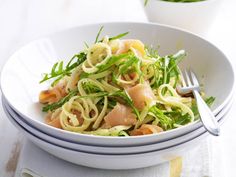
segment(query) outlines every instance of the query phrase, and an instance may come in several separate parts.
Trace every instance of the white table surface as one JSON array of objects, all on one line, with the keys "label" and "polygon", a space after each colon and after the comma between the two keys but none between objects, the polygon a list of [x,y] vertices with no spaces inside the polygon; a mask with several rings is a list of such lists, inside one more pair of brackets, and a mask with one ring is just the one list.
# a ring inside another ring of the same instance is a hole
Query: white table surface
[{"label": "white table surface", "polygon": [[[31,40],[52,32],[78,25],[96,22],[117,21],[148,21],[138,0],[62,0],[43,0],[39,1],[33,0],[0,0],[0,70],[7,59],[17,48]],[[236,113],[236,102],[235,102],[228,116],[229,118],[223,126],[221,136],[216,138],[212,138],[212,147],[214,151],[214,155],[212,158],[216,159],[213,164],[216,166],[214,176],[232,177],[236,176],[235,168],[236,152],[236,138],[232,135],[236,135],[236,120],[234,116]],[[207,37],[208,39],[223,50],[230,59],[236,68],[236,0],[223,0],[222,6],[216,19]],[[0,177],[12,177],[16,168],[18,157],[22,144],[23,137],[7,119],[4,114],[0,105]],[[99,13],[99,9],[104,11]]]}]

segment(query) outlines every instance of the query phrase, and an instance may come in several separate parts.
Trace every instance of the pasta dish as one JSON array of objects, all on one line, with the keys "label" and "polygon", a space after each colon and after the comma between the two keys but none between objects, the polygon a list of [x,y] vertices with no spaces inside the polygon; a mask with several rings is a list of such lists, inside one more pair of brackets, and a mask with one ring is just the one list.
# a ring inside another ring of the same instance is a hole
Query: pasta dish
[{"label": "pasta dish", "polygon": [[[69,131],[87,134],[105,136],[132,136],[152,134],[180,127],[194,121],[199,117],[195,101],[191,93],[183,95],[177,92],[177,87],[182,85],[182,77],[178,64],[186,55],[185,51],[181,50],[174,54],[164,56],[160,56],[157,50],[152,47],[145,46],[139,39],[120,39],[129,33],[120,34],[114,37],[106,36],[99,40],[101,28],[94,43],[89,46],[85,43],[85,49],[79,53],[74,55],[70,61],[66,64],[62,61],[55,63],[50,72],[44,75],[41,83],[52,79],[53,81],[50,88],[39,93],[39,100],[43,105],[42,111],[46,112],[45,122],[51,126]],[[206,97],[201,93],[207,104],[211,105],[214,100],[213,97]]]}]

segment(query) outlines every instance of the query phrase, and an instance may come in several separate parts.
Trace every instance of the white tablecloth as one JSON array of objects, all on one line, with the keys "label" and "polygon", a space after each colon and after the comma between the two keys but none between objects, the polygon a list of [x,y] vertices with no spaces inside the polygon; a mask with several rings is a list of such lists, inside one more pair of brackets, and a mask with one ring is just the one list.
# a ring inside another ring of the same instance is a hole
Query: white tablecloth
[{"label": "white tablecloth", "polygon": [[32,143],[28,141],[25,142],[20,158],[16,172],[15,177],[28,177],[29,174],[35,177],[75,177],[118,177],[122,176],[129,177],[181,177],[201,177],[213,177],[212,154],[211,139],[206,139],[208,140],[203,141],[201,145],[187,152],[183,156],[166,163],[151,167],[139,169],[129,170],[110,170],[94,169],[76,165],[70,163],[59,159],[40,149]]}]

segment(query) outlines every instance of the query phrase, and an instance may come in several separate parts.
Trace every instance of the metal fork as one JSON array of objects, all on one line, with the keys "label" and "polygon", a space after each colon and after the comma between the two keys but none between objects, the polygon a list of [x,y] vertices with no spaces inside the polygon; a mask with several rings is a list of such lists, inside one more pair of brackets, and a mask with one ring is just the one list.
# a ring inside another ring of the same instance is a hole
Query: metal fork
[{"label": "metal fork", "polygon": [[[184,70],[185,78],[183,77],[183,86],[182,88],[178,88],[178,92],[181,94],[184,94],[192,92],[196,100],[197,105],[200,116],[200,118],[204,126],[208,132],[215,136],[219,136],[220,134],[220,127],[214,115],[208,106],[202,98],[199,93],[200,89],[200,86],[197,78],[193,71],[189,70],[190,71]],[[184,81],[185,79],[186,79],[186,81]]]}]

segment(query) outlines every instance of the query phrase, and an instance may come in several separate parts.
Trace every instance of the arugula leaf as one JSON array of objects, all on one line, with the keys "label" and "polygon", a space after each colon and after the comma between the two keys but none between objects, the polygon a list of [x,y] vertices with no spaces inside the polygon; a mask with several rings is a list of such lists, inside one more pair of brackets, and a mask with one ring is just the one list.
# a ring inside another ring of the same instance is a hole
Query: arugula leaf
[{"label": "arugula leaf", "polygon": [[129,56],[127,61],[125,61],[125,63],[119,67],[119,72],[121,75],[127,72],[128,68],[134,64],[135,64],[140,61],[139,60],[136,56]]},{"label": "arugula leaf", "polygon": [[187,113],[183,115],[182,116],[182,112],[181,109],[174,109],[171,111],[165,112],[165,116],[166,115],[169,117],[171,117],[173,121],[173,125],[176,124],[180,125],[184,125],[190,122],[191,120],[191,118],[188,113]]},{"label": "arugula leaf", "polygon": [[98,69],[97,73],[102,72],[110,68],[111,67],[119,61],[120,61],[120,59],[124,58],[130,55],[131,54],[122,54],[115,56],[111,56],[105,64],[101,65],[100,65],[97,67]]},{"label": "arugula leaf", "polygon": [[91,74],[84,72],[83,71],[80,75],[80,79],[89,78],[87,77]]},{"label": "arugula leaf", "polygon": [[166,130],[174,128],[173,127],[173,122],[171,118],[165,115],[163,111],[157,108],[155,104],[154,106],[153,106],[149,109],[149,113],[150,111],[154,116],[155,117],[158,119],[159,119],[161,126],[162,127]]},{"label": "arugula leaf", "polygon": [[215,97],[211,97],[213,96],[206,98],[205,101],[209,107],[212,105],[215,100]]},{"label": "arugula leaf", "polygon": [[176,60],[172,58],[170,58],[168,69],[167,74],[169,77],[169,81],[167,82],[169,82],[171,77],[174,77],[175,78],[175,82],[173,87],[176,88],[176,86],[179,80],[179,75],[180,75]]},{"label": "arugula leaf", "polygon": [[56,109],[61,107],[62,106],[68,101],[69,101],[70,98],[78,94],[78,90],[74,90],[72,91],[66,96],[57,102],[50,104],[47,105],[42,108],[42,111],[45,112],[52,111]]},{"label": "arugula leaf", "polygon": [[[86,60],[87,55],[83,52],[82,52],[78,54],[72,57],[72,58],[68,63],[66,66],[66,69],[70,71],[71,70],[78,66]],[[76,59],[77,59],[73,64],[72,62]]]},{"label": "arugula leaf", "polygon": [[159,70],[160,65],[159,67],[159,62],[158,61],[156,62],[155,63],[150,65],[149,67],[152,67],[154,71],[154,76],[153,77],[154,81],[151,85],[152,89],[153,87],[154,89],[159,87],[160,83],[161,76],[159,71],[160,69]]},{"label": "arugula leaf", "polygon": [[93,84],[90,83],[90,82],[86,82],[82,84],[82,86],[87,94],[96,93],[103,91],[98,87]]},{"label": "arugula leaf", "polygon": [[114,100],[108,99],[108,107],[113,109],[116,105],[118,103]]},{"label": "arugula leaf", "polygon": [[[129,32],[124,32],[126,33],[122,33],[115,36],[109,38],[109,41],[118,39],[123,37],[129,34]],[[95,42],[93,43],[102,42],[102,40],[99,40],[99,37],[104,27],[103,25],[99,30],[97,35],[96,36]]]},{"label": "arugula leaf", "polygon": [[118,34],[117,36],[111,37],[110,36],[109,41],[118,39],[123,37],[129,34],[129,32],[125,32],[125,33]]},{"label": "arugula leaf", "polygon": [[101,26],[101,27],[98,32],[96,36],[95,42],[94,43],[100,42],[98,40],[101,33],[104,27],[105,26]]},{"label": "arugula leaf", "polygon": [[[154,77],[155,81],[152,85],[152,88],[157,88],[161,85],[163,84],[167,84],[170,82],[171,78],[173,78],[175,79],[174,88],[175,88],[179,80],[179,69],[177,64],[186,56],[186,52],[184,50],[180,50],[180,51],[173,55],[171,55],[163,57],[159,57],[157,61],[153,64],[152,63],[152,67],[154,67]],[[163,89],[164,93],[165,93],[167,89]]]},{"label": "arugula leaf", "polygon": [[[113,109],[116,105],[117,103],[118,102],[113,99],[109,99],[108,97],[108,108]],[[102,99],[97,103],[101,108],[104,104],[104,99]],[[108,92],[107,95],[105,96],[108,96]]]},{"label": "arugula leaf", "polygon": [[40,83],[44,82],[53,78],[55,78],[55,80],[52,84],[53,87],[60,79],[61,79],[65,76],[71,74],[72,70],[78,66],[86,60],[86,54],[83,52],[80,53],[75,55],[74,55],[68,63],[64,69],[64,65],[63,61],[58,62],[54,64],[52,68],[50,73],[45,73],[43,78],[40,82]]}]

